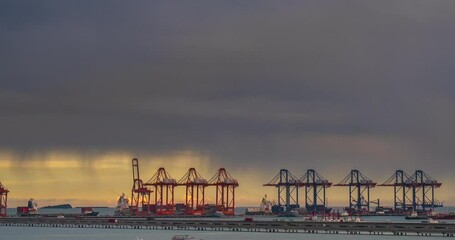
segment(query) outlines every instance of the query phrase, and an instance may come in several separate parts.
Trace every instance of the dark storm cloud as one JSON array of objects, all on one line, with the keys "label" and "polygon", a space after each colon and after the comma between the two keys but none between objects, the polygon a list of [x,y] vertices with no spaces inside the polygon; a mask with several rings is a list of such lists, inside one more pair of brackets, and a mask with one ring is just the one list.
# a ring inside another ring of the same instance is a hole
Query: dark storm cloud
[{"label": "dark storm cloud", "polygon": [[282,166],[333,169],[327,163],[347,162],[346,171],[351,167],[367,168],[386,165],[384,172],[400,167],[412,169],[419,167],[436,170],[435,164],[452,164],[454,133],[454,82],[455,3],[451,1],[282,1],[278,2],[204,1],[196,3],[164,1],[123,2],[119,1],[3,1],[0,5],[0,128],[2,135],[0,142],[3,148],[18,151],[57,149],[78,149],[82,151],[122,149],[140,152],[160,152],[192,149],[210,154],[217,161],[227,160],[231,166],[250,167],[256,164],[269,164],[271,169]]}]

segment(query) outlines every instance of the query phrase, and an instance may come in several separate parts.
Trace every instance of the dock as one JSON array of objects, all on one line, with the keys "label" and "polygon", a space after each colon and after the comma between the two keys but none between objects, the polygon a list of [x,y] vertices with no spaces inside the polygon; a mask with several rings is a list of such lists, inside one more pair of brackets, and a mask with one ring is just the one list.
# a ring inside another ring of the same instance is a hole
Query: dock
[{"label": "dock", "polygon": [[157,218],[153,219],[139,218],[104,218],[100,217],[84,218],[29,217],[10,217],[6,218],[0,218],[0,227],[5,226],[32,227],[80,228],[128,229],[184,230],[203,231],[257,232],[294,233],[322,234],[385,235],[410,236],[434,236],[453,237],[455,233],[455,223],[408,223],[386,222],[334,222],[312,221],[248,221],[228,219],[211,219],[207,220],[201,219],[163,219]]}]

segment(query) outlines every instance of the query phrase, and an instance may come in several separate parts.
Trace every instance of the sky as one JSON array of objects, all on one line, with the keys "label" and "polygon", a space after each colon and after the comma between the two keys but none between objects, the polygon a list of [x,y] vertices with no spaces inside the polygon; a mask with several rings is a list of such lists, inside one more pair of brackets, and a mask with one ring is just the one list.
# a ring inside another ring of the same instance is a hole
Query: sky
[{"label": "sky", "polygon": [[[336,184],[354,168],[381,184],[398,168],[410,173],[420,168],[444,184],[435,196],[447,204],[455,204],[454,166],[455,116],[455,47],[455,2],[450,0],[320,1],[218,1],[44,1],[0,0],[0,181],[10,189],[10,206],[24,205],[31,196],[41,205],[70,202],[75,205],[114,205],[121,192],[129,194],[132,185],[131,158],[140,158],[141,177],[147,181],[159,167],[164,167],[178,180],[189,167],[195,167],[207,179],[224,166],[239,182],[237,204],[243,206],[258,205],[264,193],[276,200],[275,188],[263,187],[283,167],[300,177],[311,167]],[[329,204],[347,205],[347,189],[331,188],[328,192]],[[372,191],[372,199],[381,196],[381,203],[389,204],[393,201],[391,189],[377,188]],[[183,190],[178,190],[176,199],[183,199]],[[214,191],[208,194],[209,201],[214,198]]]}]

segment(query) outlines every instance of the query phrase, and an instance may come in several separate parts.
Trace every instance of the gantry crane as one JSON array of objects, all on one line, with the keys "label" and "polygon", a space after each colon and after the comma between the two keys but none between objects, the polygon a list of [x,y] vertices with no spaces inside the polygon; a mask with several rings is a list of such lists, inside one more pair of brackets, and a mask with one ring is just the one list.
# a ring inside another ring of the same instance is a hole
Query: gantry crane
[{"label": "gantry crane", "polygon": [[178,181],[178,186],[185,186],[186,192],[185,198],[186,214],[191,215],[204,215],[205,199],[205,189],[208,185],[207,180],[202,177],[196,170],[195,168],[190,168],[186,174]]},{"label": "gantry crane", "polygon": [[155,202],[154,200],[155,208],[155,213],[158,215],[173,215],[175,210],[174,205],[175,205],[174,200],[174,190],[177,185],[177,181],[171,177],[171,175],[163,168],[159,168],[157,172],[153,175],[151,179],[147,181],[144,185],[146,186],[150,186],[154,187],[155,195]]},{"label": "gantry crane", "polygon": [[238,181],[231,176],[224,168],[220,168],[216,174],[208,181],[208,186],[216,186],[216,205],[217,211],[221,211],[225,215],[235,215],[235,188],[239,186]]},{"label": "gantry crane", "polygon": [[370,212],[370,188],[376,187],[376,183],[371,180],[365,176],[358,170],[354,169],[339,183],[333,186],[341,186],[345,187],[345,186],[349,187],[349,211],[355,213]]},{"label": "gantry crane", "polygon": [[330,212],[332,209],[327,208],[326,201],[326,189],[332,186],[332,183],[324,178],[313,169],[308,169],[304,176],[299,180],[305,187],[305,203],[307,212],[319,213],[323,213]]},{"label": "gantry crane", "polygon": [[139,163],[137,158],[132,159],[133,181],[133,185],[131,193],[131,204],[130,206],[132,215],[139,216],[150,215],[150,198],[152,191],[145,187],[140,177],[139,172]]},{"label": "gantry crane", "polygon": [[392,187],[394,188],[394,211],[397,213],[401,213],[408,212],[409,207],[408,200],[410,203],[413,199],[409,197],[410,190],[412,185],[408,180],[410,176],[402,170],[396,170],[396,172],[383,183],[377,186]]},{"label": "gantry crane", "polygon": [[[274,176],[271,181],[262,186],[272,186],[277,188],[277,192],[278,204],[280,211],[288,211],[295,208],[299,207],[298,191],[299,187],[303,186],[301,181],[296,177],[292,173],[286,169],[281,169],[278,174]],[[282,208],[285,207],[285,209]]]},{"label": "gantry crane", "polygon": [[414,211],[425,211],[429,208],[432,209],[437,207],[441,207],[444,205],[435,200],[435,189],[441,187],[442,183],[439,182],[431,177],[421,170],[416,170],[415,173],[406,180],[406,183],[409,184],[412,191],[412,206]]}]

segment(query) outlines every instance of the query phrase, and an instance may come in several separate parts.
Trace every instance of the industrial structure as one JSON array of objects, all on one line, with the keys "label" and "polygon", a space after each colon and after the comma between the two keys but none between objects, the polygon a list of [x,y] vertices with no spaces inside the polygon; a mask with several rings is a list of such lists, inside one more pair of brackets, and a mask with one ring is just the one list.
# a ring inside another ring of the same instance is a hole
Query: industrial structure
[{"label": "industrial structure", "polygon": [[171,175],[163,168],[159,168],[155,174],[143,185],[150,186],[154,187],[155,197],[154,205],[155,209],[154,210],[155,214],[160,215],[173,215],[175,210],[174,205],[175,205],[174,198],[174,190],[177,185],[177,181],[171,177]]},{"label": "industrial structure", "polygon": [[348,211],[351,212],[357,213],[370,212],[370,188],[374,188],[377,184],[368,178],[359,171],[354,169],[339,183],[333,186],[349,187],[349,207]]},{"label": "industrial structure", "polygon": [[292,209],[299,208],[299,198],[298,190],[302,185],[301,181],[290,172],[286,169],[281,169],[275,177],[267,183],[262,186],[269,186],[276,187],[278,192],[278,206],[277,204],[278,209],[273,209],[273,212],[284,212],[288,211]]},{"label": "industrial structure", "polygon": [[132,215],[139,216],[150,215],[150,198],[152,191],[145,187],[140,177],[139,172],[139,167],[138,158],[133,158],[132,161],[133,181],[133,185],[131,193],[131,202],[130,207]]},{"label": "industrial structure", "polygon": [[235,215],[235,188],[239,186],[238,181],[231,176],[224,168],[220,168],[216,174],[208,181],[208,186],[216,186],[216,207],[217,211],[221,211],[225,215]]},{"label": "industrial structure", "polygon": [[430,209],[444,206],[435,200],[435,189],[441,187],[441,183],[431,177],[421,170],[416,170],[414,174],[411,177],[402,170],[397,170],[388,180],[378,186],[394,187],[394,212],[424,212]]},{"label": "industrial structure", "polygon": [[304,176],[299,181],[304,185],[305,189],[305,207],[308,212],[319,213],[323,212],[325,213],[331,211],[331,209],[327,207],[326,200],[326,189],[332,186],[332,183],[324,178],[313,169],[308,169]]},{"label": "industrial structure", "polygon": [[396,172],[383,183],[377,186],[390,187],[394,187],[394,204],[393,208],[394,212],[399,213],[409,212],[409,204],[406,203],[413,201],[409,197],[409,192],[411,184],[407,182],[410,176],[402,170],[396,170]]},{"label": "industrial structure", "polygon": [[[239,186],[238,182],[222,167],[210,180],[206,180],[195,168],[191,168],[178,182],[163,168],[159,168],[150,180],[144,184],[139,176],[139,167],[137,159],[133,159],[133,183],[131,211],[136,216],[148,215],[152,213],[159,215],[175,215],[176,208],[181,213],[183,208],[185,215],[206,215],[208,205],[206,201],[207,187],[215,187],[215,200],[214,209],[226,215],[235,215],[235,189]],[[419,169],[411,177],[402,170],[398,170],[383,183],[377,186],[394,188],[394,203],[393,208],[386,208],[380,207],[380,199],[370,202],[370,189],[378,185],[355,168],[335,186],[349,187],[349,205],[346,209],[349,213],[358,214],[366,214],[372,212],[370,204],[377,204],[380,212],[386,209],[389,213],[398,214],[407,214],[412,211],[424,212],[443,205],[435,200],[435,189],[441,187],[440,183]],[[267,183],[263,185],[277,187],[277,205],[271,207],[273,213],[286,213],[299,208],[299,188],[304,188],[306,213],[328,213],[332,210],[327,205],[326,190],[332,186],[332,182],[324,178],[315,169],[308,169],[302,177],[298,178],[286,169],[282,169]],[[175,188],[181,186],[185,186],[185,204],[175,204],[174,196]],[[154,199],[150,196],[154,192]]]},{"label": "industrial structure", "polygon": [[[383,183],[379,185],[367,177],[358,170],[354,169],[337,184],[333,185],[331,181],[326,179],[313,169],[307,169],[304,175],[299,178],[286,169],[282,169],[267,183],[262,186],[274,186],[277,191],[277,204],[272,206],[270,201],[271,213],[290,217],[302,214],[324,214],[324,218],[332,215],[332,209],[327,205],[326,190],[332,186],[349,187],[349,205],[345,210],[348,214],[387,215],[409,215],[413,212],[419,213],[417,217],[429,216],[427,210],[442,206],[435,198],[435,190],[443,185],[421,170],[417,170],[411,176],[402,170],[398,170]],[[225,215],[235,215],[235,191],[239,184],[224,168],[220,168],[214,176],[208,180],[201,175],[195,168],[189,168],[185,175],[177,181],[164,168],[160,168],[145,184],[140,177],[138,159],[134,158],[132,162],[133,174],[133,183],[130,209],[133,216],[163,215],[217,216],[221,213]],[[370,190],[376,186],[387,187],[393,187],[393,208],[387,208],[380,205],[380,199],[370,202]],[[8,191],[0,183],[0,193],[2,197],[0,201],[0,216],[6,216],[6,198]],[[185,203],[175,203],[175,187],[185,186]],[[208,187],[215,187],[215,204],[207,204],[206,200]],[[305,208],[300,209],[299,198],[299,188],[304,188]],[[372,210],[370,204],[377,204],[378,208]],[[256,214],[267,214],[260,209]]]},{"label": "industrial structure", "polygon": [[0,181],[0,217],[6,217],[7,215],[7,203],[9,190],[4,187],[4,186]]},{"label": "industrial structure", "polygon": [[[132,216],[141,217],[153,215],[186,215],[209,216],[213,214],[235,215],[236,197],[235,190],[239,185],[238,181],[229,174],[225,168],[220,168],[213,177],[207,180],[194,168],[190,168],[183,177],[176,181],[165,168],[160,168],[145,184],[140,176],[139,160],[135,157],[132,161],[133,185],[131,191],[131,203],[122,195],[121,199],[126,200],[121,203],[122,210],[126,209]],[[376,213],[402,215],[416,212],[423,216],[428,216],[428,211],[443,205],[435,199],[436,188],[440,188],[442,184],[421,170],[416,170],[412,176],[402,170],[398,170],[383,183],[378,185],[359,171],[354,169],[338,183],[333,186],[349,187],[349,205],[345,210],[351,214],[376,214],[370,208],[370,204],[377,204]],[[315,214],[330,213],[332,209],[327,206],[326,190],[332,186],[331,182],[323,177],[315,169],[308,169],[302,177],[298,178],[286,169],[282,169],[267,183],[262,186],[271,186],[277,188],[277,205],[271,206],[272,213],[292,216],[294,214],[303,214],[302,210]],[[380,206],[380,198],[375,201],[370,201],[370,189],[377,186],[386,187],[393,187],[394,198],[393,209]],[[0,182],[0,217],[7,217],[7,203],[9,191]],[[185,186],[185,203],[175,204],[175,187]],[[215,203],[210,205],[206,200],[208,187],[215,187]],[[299,209],[299,188],[305,188],[305,209]]]},{"label": "industrial structure", "polygon": [[[226,215],[234,215],[235,211],[235,190],[239,185],[238,181],[231,176],[224,168],[220,168],[214,176],[210,180],[206,180],[195,168],[190,168],[186,174],[177,182],[165,168],[159,168],[153,176],[148,181],[144,183],[140,177],[138,159],[134,158],[132,161],[133,173],[133,183],[130,208],[131,215],[136,216],[147,216],[152,214],[159,215],[173,215],[177,214],[194,215],[205,215],[207,207],[213,209],[212,213],[218,211]],[[175,204],[175,188],[180,186],[185,186],[185,204]],[[206,187],[214,186],[216,190],[215,194],[215,204],[210,206],[206,203]]]},{"label": "industrial structure", "polygon": [[441,187],[442,184],[437,181],[431,177],[421,170],[416,170],[414,174],[406,180],[406,183],[409,184],[412,191],[412,207],[414,211],[423,211],[425,212],[428,208],[433,209],[431,208],[442,207],[442,204],[441,204],[435,200],[435,189]]},{"label": "industrial structure", "polygon": [[[180,180],[176,181],[165,168],[159,168],[153,176],[145,183],[141,180],[138,158],[133,158],[132,163],[133,183],[129,208],[132,216],[169,215],[181,214],[190,215],[204,215],[208,212],[212,213],[219,212],[225,215],[235,215],[235,190],[239,185],[238,181],[231,176],[224,168],[220,168],[213,177],[207,180],[194,168],[190,168]],[[408,214],[412,212],[425,212],[443,205],[435,199],[435,192],[442,184],[421,170],[417,170],[411,176],[402,170],[398,170],[383,183],[378,185],[382,187],[393,187],[394,199],[393,209],[380,207],[380,198],[375,201],[370,201],[370,189],[376,187],[376,183],[364,175],[358,170],[354,169],[338,183],[333,186],[349,187],[349,206],[345,209],[350,214],[369,214],[373,212],[370,208],[370,204],[377,204],[379,211],[386,209],[388,213],[397,214]],[[323,177],[314,169],[308,169],[302,177],[298,178],[286,169],[282,169],[267,183],[262,186],[274,186],[277,190],[277,205],[272,206],[272,212],[276,214],[287,213],[300,208],[299,201],[299,188],[305,188],[305,212],[315,214],[330,213],[332,209],[327,206],[326,190],[332,186],[331,182]],[[0,217],[7,216],[6,212],[8,195],[9,191],[0,182]],[[185,202],[181,204],[175,204],[175,187],[185,186]],[[215,187],[215,205],[206,204],[207,187]]]},{"label": "industrial structure", "polygon": [[204,215],[205,199],[205,189],[208,185],[207,180],[202,177],[196,170],[195,168],[190,168],[186,174],[178,181],[178,186],[185,186],[186,190],[185,198],[186,214],[193,215],[197,214],[198,215]]}]

